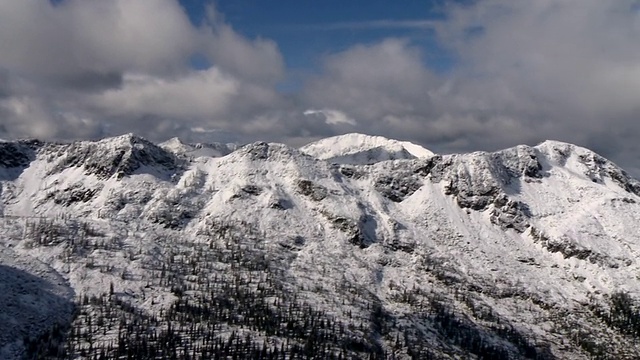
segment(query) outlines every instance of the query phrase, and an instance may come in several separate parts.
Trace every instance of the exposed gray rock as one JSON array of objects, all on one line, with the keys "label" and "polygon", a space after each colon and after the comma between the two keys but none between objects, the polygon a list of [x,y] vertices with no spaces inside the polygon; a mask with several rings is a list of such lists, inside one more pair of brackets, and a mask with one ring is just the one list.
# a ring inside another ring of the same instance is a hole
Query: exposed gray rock
[{"label": "exposed gray rock", "polygon": [[376,241],[370,237],[365,230],[365,227],[367,223],[367,216],[362,216],[356,220],[342,216],[335,215],[324,211],[323,214],[331,223],[333,227],[345,233],[349,242],[361,248],[366,248]]},{"label": "exposed gray rock", "polygon": [[242,187],[241,191],[249,195],[256,196],[261,194],[262,193],[262,189],[259,187],[258,186],[249,184]]},{"label": "exposed gray rock", "polygon": [[493,158],[499,166],[503,168],[509,178],[505,179],[508,183],[513,178],[527,177],[534,178],[541,178],[546,175],[542,172],[543,167],[538,158],[538,154],[535,149],[528,146],[518,146],[513,148],[508,149],[497,152],[492,155]]},{"label": "exposed gray rock", "polygon": [[120,137],[97,142],[76,142],[69,144],[53,144],[47,147],[46,156],[57,164],[49,171],[50,175],[71,167],[83,167],[87,174],[92,174],[101,179],[107,179],[115,175],[118,179],[132,175],[136,171],[146,166],[151,167],[155,170],[164,170],[167,174],[181,172],[181,163],[175,155],[142,138],[131,135],[125,135]]},{"label": "exposed gray rock", "polygon": [[434,169],[438,164],[442,162],[443,158],[441,155],[435,155],[427,159],[419,159],[412,162],[413,166],[412,171],[414,173],[425,177],[431,174],[432,169]]},{"label": "exposed gray rock", "polygon": [[374,181],[374,188],[383,196],[394,202],[401,202],[419,189],[423,185],[424,179],[441,159],[440,155],[431,158],[412,161],[400,161],[388,164],[385,174],[379,175]]},{"label": "exposed gray rock", "polygon": [[298,150],[283,144],[262,142],[250,143],[239,148],[230,155],[232,156],[245,157],[252,161],[281,161],[290,159],[294,156],[301,157],[305,157],[309,159],[314,159],[307,155],[303,154]]},{"label": "exposed gray rock", "polygon": [[[456,155],[451,155],[444,158],[443,161],[438,162],[431,168],[430,175],[430,180],[436,183],[443,181],[445,182],[445,194],[455,196],[458,205],[462,208],[469,208],[475,210],[484,210],[499,196],[503,194],[502,185],[499,180],[504,178],[500,172],[495,169],[496,164],[489,159],[486,153],[476,153],[469,157],[463,157]],[[470,166],[474,169],[472,174],[469,170]],[[467,161],[471,162],[469,165]]]},{"label": "exposed gray rock", "polygon": [[328,194],[328,192],[326,188],[313,182],[309,180],[302,179],[297,181],[298,190],[301,194],[309,197],[315,201],[320,201],[324,199]]},{"label": "exposed gray rock", "polygon": [[494,207],[491,212],[490,221],[505,230],[512,229],[519,233],[523,233],[530,226],[529,221],[531,214],[528,206],[520,201],[509,200],[506,195],[501,195],[494,200]]},{"label": "exposed gray rock", "polygon": [[355,166],[351,165],[338,165],[338,171],[345,177],[357,180],[362,178],[365,176],[366,172],[361,170],[360,167]]},{"label": "exposed gray rock", "polygon": [[83,202],[85,203],[91,201],[97,193],[98,194],[101,190],[103,186],[99,186],[95,188],[86,188],[79,183],[77,183],[63,190],[48,193],[45,200],[52,200],[56,204],[66,206],[79,202]]},{"label": "exposed gray rock", "polygon": [[357,245],[361,247],[366,247],[363,235],[358,222],[348,218],[342,217],[335,217],[330,219],[333,225],[338,229],[346,234],[352,244]]},{"label": "exposed gray rock", "polygon": [[588,249],[578,245],[568,237],[558,238],[551,238],[536,228],[532,226],[530,232],[530,236],[543,247],[552,253],[561,253],[564,258],[576,258],[582,260],[586,260],[594,264],[598,264],[605,267],[616,268],[622,265],[628,265],[630,260],[628,259],[614,259],[593,249]]},{"label": "exposed gray rock", "polygon": [[402,174],[381,176],[375,180],[374,188],[385,197],[395,202],[400,202],[418,190],[422,185],[422,180],[414,176],[401,176]]},{"label": "exposed gray rock", "polygon": [[22,140],[15,142],[0,142],[0,167],[11,168],[26,167],[35,157],[35,150],[42,146],[41,142],[37,140]]}]

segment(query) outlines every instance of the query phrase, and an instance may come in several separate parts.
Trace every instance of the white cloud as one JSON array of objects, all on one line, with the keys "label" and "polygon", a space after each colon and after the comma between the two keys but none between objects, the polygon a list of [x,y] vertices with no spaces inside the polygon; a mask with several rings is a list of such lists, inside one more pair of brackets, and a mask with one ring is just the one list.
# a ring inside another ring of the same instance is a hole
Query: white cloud
[{"label": "white cloud", "polygon": [[57,106],[40,97],[18,96],[13,96],[0,100],[0,115],[3,131],[8,131],[13,137],[26,138],[30,137],[50,139],[86,138],[94,136],[103,132],[103,124],[90,117],[85,117],[82,113],[74,111],[54,110]]},{"label": "white cloud", "polygon": [[[302,97],[308,109],[340,109],[349,113],[350,117],[359,120],[352,124],[355,128],[342,130],[365,132],[407,139],[418,140],[415,135],[419,135],[421,140],[425,139],[421,131],[415,132],[416,128],[420,129],[420,122],[424,123],[425,116],[432,113],[429,93],[439,86],[441,80],[425,67],[420,49],[405,40],[397,39],[388,39],[372,45],[358,45],[339,53],[330,55],[324,60],[322,71],[308,82],[302,92]],[[403,126],[391,126],[385,118],[402,119]]]},{"label": "white cloud", "polygon": [[233,98],[239,91],[240,83],[232,77],[224,75],[216,67],[208,70],[193,72],[175,79],[166,79],[145,75],[125,75],[123,83],[120,88],[108,90],[103,93],[91,96],[91,101],[96,107],[100,107],[103,113],[115,116],[142,114],[168,118],[173,117],[197,119],[212,118],[224,114]]},{"label": "white cloud", "polygon": [[403,40],[389,39],[370,46],[359,45],[340,53],[329,56],[324,62],[323,72],[308,83],[304,95],[313,106],[346,109],[358,119],[379,120],[386,114],[410,112],[420,105],[435,79],[422,63],[420,51]]},{"label": "white cloud", "polygon": [[54,7],[48,1],[34,0],[0,0],[0,66],[28,76],[63,77],[85,72],[107,73],[111,72],[138,71],[152,73],[161,73],[183,67],[183,63],[196,48],[196,31],[176,1],[168,0],[67,0]]},{"label": "white cloud", "polygon": [[304,116],[311,116],[318,115],[323,118],[326,123],[330,125],[343,124],[355,125],[357,124],[355,120],[349,117],[343,112],[336,110],[328,109],[316,110],[310,109],[303,112]]},{"label": "white cloud", "polygon": [[216,13],[214,8],[210,6],[208,22],[202,30],[203,51],[214,63],[235,75],[248,80],[271,84],[281,79],[284,73],[284,61],[275,42],[271,40],[259,38],[251,40],[235,32],[231,26],[222,21],[221,17]]},{"label": "white cloud", "polygon": [[[553,138],[580,143],[612,156],[616,153],[630,161],[633,152],[638,150],[637,142],[625,140],[624,132],[640,135],[640,124],[636,120],[640,114],[640,50],[636,45],[640,32],[640,14],[632,9],[639,4],[634,0],[624,0],[611,2],[594,0],[562,0],[527,1],[487,0],[468,6],[451,6],[448,21],[439,24],[438,32],[444,44],[450,45],[460,60],[448,89],[439,93],[436,103],[449,113],[467,114],[476,119],[512,118],[511,132],[498,136],[488,131],[484,139],[479,137],[472,142],[483,147],[508,145],[515,140],[537,141],[546,138]],[[624,150],[618,148],[617,141],[623,144]]]},{"label": "white cloud", "polygon": [[[65,0],[55,6],[44,0],[0,1],[0,78],[4,80],[0,88],[0,115],[5,118],[3,130],[14,136],[36,136],[45,138],[101,136],[106,134],[132,131],[160,139],[174,132],[198,127],[211,128],[242,129],[242,122],[261,115],[280,102],[275,85],[283,75],[283,60],[274,42],[263,39],[249,39],[238,34],[210,8],[207,20],[199,27],[193,26],[177,0]],[[202,72],[191,70],[189,60],[196,54],[204,57],[213,65]]]}]

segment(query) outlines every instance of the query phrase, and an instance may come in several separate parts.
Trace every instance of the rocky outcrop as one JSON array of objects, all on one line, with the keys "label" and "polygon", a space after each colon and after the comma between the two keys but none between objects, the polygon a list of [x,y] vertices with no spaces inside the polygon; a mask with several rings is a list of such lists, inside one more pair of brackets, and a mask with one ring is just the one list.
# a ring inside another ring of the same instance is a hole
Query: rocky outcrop
[{"label": "rocky outcrop", "polygon": [[425,178],[431,171],[441,160],[441,156],[435,156],[430,158],[412,161],[404,161],[385,163],[382,167],[384,170],[376,172],[374,180],[374,188],[384,197],[394,202],[401,202],[414,193],[423,185]]},{"label": "rocky outcrop", "polygon": [[495,199],[493,203],[494,207],[491,211],[490,220],[493,224],[500,226],[503,230],[512,229],[519,233],[523,233],[530,226],[529,221],[531,214],[528,206],[522,202],[508,199],[507,195],[502,195]]},{"label": "rocky outcrop", "polygon": [[375,242],[375,239],[368,235],[365,229],[367,225],[368,219],[364,214],[357,219],[354,219],[343,216],[332,214],[324,210],[322,213],[335,229],[339,230],[344,233],[350,243],[361,248],[366,248]]},{"label": "rocky outcrop", "polygon": [[60,205],[67,206],[80,202],[85,203],[89,202],[99,193],[102,188],[101,186],[94,188],[88,188],[84,187],[81,183],[76,183],[62,190],[58,191],[54,191],[47,194],[44,201],[52,200],[56,204]]},{"label": "rocky outcrop", "polygon": [[315,183],[309,180],[303,179],[297,181],[297,188],[299,193],[303,195],[308,197],[314,201],[320,201],[327,197],[328,193],[327,189],[323,186]]},{"label": "rocky outcrop", "polygon": [[107,139],[96,142],[76,142],[69,144],[60,144],[50,148],[47,157],[56,164],[48,174],[54,174],[70,167],[82,167],[87,174],[92,174],[103,180],[115,176],[119,179],[132,175],[138,170],[146,166],[154,170],[159,170],[172,175],[181,171],[181,163],[175,156],[145,139],[131,135],[124,135],[119,137]]},{"label": "rocky outcrop", "polygon": [[35,158],[36,152],[43,144],[43,143],[37,140],[22,140],[14,142],[0,142],[0,167],[13,168],[26,167]]}]

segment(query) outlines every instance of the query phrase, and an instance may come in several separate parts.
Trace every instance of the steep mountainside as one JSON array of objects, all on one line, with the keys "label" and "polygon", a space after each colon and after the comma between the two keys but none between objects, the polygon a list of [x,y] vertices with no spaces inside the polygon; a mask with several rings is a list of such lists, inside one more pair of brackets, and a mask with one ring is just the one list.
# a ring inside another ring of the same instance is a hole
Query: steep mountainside
[{"label": "steep mountainside", "polygon": [[[534,147],[520,146],[492,153],[437,155],[411,144],[354,134],[316,142],[299,150],[280,144],[257,142],[226,153],[188,155],[193,149],[174,141],[157,146],[132,134],[100,141],[60,144],[26,141],[0,143],[1,227],[0,288],[9,289],[12,297],[0,301],[15,301],[15,296],[28,296],[56,313],[41,321],[35,316],[13,316],[12,327],[21,335],[0,340],[5,357],[74,357],[194,358],[231,357],[249,358],[458,359],[634,359],[640,357],[640,277],[640,184],[611,162],[584,148],[551,140]],[[30,276],[32,285],[16,291],[17,284]]]}]

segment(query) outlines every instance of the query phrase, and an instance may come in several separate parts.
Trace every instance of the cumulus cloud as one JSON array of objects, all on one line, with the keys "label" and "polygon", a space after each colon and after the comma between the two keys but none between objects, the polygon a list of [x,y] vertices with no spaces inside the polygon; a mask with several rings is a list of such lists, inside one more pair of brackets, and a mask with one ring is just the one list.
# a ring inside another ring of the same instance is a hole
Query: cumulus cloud
[{"label": "cumulus cloud", "polygon": [[497,119],[511,119],[511,132],[500,131],[500,136],[486,131],[487,137],[475,139],[472,143],[483,147],[500,146],[518,140],[533,142],[546,138],[556,138],[592,147],[608,156],[614,156],[629,164],[639,149],[636,141],[629,141],[622,150],[615,143],[624,139],[623,132],[640,135],[640,122],[634,121],[640,114],[640,49],[634,45],[640,33],[640,18],[637,1],[627,0],[612,2],[592,0],[569,0],[521,1],[487,0],[468,6],[455,6],[450,9],[448,21],[441,23],[438,31],[443,43],[449,45],[461,62],[448,87],[437,93],[438,104],[450,114],[462,113],[470,116],[469,126],[483,117],[490,122],[503,123]]},{"label": "cumulus cloud", "polygon": [[[206,142],[206,136],[237,133],[242,139],[283,141],[296,145],[325,136],[354,131],[377,134],[419,142],[436,151],[490,150],[522,143],[532,144],[550,137],[590,147],[628,167],[639,168],[640,104],[640,17],[638,1],[562,0],[521,1],[489,0],[470,2],[445,2],[441,19],[404,22],[388,20],[327,26],[334,31],[355,26],[362,30],[407,27],[430,32],[456,61],[451,70],[443,73],[430,69],[425,60],[433,50],[409,39],[390,38],[353,46],[318,59],[319,67],[303,78],[296,92],[279,93],[277,83],[289,75],[282,56],[274,40],[241,36],[212,6],[202,23],[194,26],[176,0],[63,0],[55,5],[43,0],[0,0],[0,131],[3,137],[83,138],[104,136],[133,131],[157,141],[177,135]],[[189,65],[195,55],[212,66],[198,71]]]},{"label": "cumulus cloud", "polygon": [[226,76],[215,67],[205,71],[198,71],[173,79],[166,79],[145,75],[139,75],[129,74],[125,76],[121,86],[90,97],[90,102],[104,114],[112,116],[132,116],[136,114],[152,115],[167,118],[174,117],[193,118],[200,119],[208,117],[214,118],[225,113],[233,97],[238,94],[240,83],[231,76]]},{"label": "cumulus cloud", "polygon": [[52,137],[61,138],[88,138],[105,133],[104,124],[84,115],[79,111],[66,111],[62,110],[56,111],[56,105],[40,97],[20,96],[13,96],[8,98],[0,100],[0,113],[4,131],[13,137],[32,137],[48,139]]},{"label": "cumulus cloud", "polygon": [[284,64],[282,56],[275,42],[268,39],[259,38],[251,40],[239,34],[228,24],[223,21],[221,15],[217,13],[213,7],[209,7],[207,24],[203,29],[203,51],[215,64],[244,79],[271,84],[280,80],[284,73]]},{"label": "cumulus cloud", "polygon": [[396,128],[385,125],[384,118],[388,116],[407,119],[421,116],[430,107],[428,93],[440,82],[424,65],[420,50],[405,40],[395,39],[388,39],[372,45],[358,45],[343,52],[331,55],[324,60],[322,72],[308,81],[303,91],[302,97],[312,108],[322,106],[327,108],[349,113],[351,117],[358,120],[357,131],[384,133],[389,136],[408,135],[409,129]]},{"label": "cumulus cloud", "polygon": [[92,74],[96,76],[131,71],[140,71],[161,74],[180,67],[182,63],[196,47],[194,29],[176,1],[148,0],[131,1],[123,0],[66,0],[55,6],[48,1],[32,0],[17,1],[1,0],[0,5],[0,66],[23,75],[40,79],[63,81]]},{"label": "cumulus cloud", "polygon": [[[0,113],[5,131],[14,137],[35,136],[45,138],[65,138],[96,137],[137,130],[143,135],[160,139],[177,132],[188,136],[188,129],[195,127],[239,129],[242,116],[249,118],[260,115],[279,102],[275,84],[283,75],[283,61],[275,42],[263,39],[249,39],[238,34],[210,7],[207,19],[199,26],[193,26],[177,0],[65,0],[54,4],[40,0],[9,1],[0,0]],[[203,57],[212,66],[199,72],[191,68],[190,59],[195,56]]]},{"label": "cumulus cloud", "polygon": [[356,125],[356,121],[353,119],[351,119],[346,113],[336,110],[329,109],[317,110],[310,109],[303,112],[304,116],[318,116],[323,119],[324,119],[325,123],[330,125],[343,124]]}]

